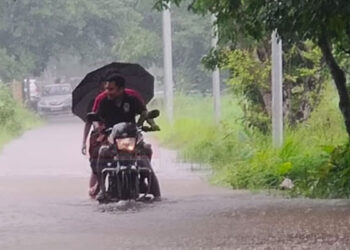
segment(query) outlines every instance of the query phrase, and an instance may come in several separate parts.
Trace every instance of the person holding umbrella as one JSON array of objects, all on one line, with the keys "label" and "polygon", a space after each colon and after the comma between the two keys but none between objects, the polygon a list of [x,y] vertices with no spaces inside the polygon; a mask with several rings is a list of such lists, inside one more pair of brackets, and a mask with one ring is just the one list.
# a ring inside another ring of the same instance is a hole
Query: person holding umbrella
[{"label": "person holding umbrella", "polygon": [[[96,123],[93,129],[90,134],[91,127],[93,125],[91,121],[86,120],[84,128],[83,137],[83,141],[81,151],[83,155],[87,155],[87,148],[86,150],[87,140],[90,132],[89,143],[89,158],[91,170],[90,178],[89,183],[89,195],[93,200],[99,191],[97,180],[96,165],[98,154],[98,149],[102,144],[105,139],[100,133],[103,128],[103,124],[98,124]],[[97,112],[98,106],[98,98],[104,91],[105,81],[101,81],[100,86],[100,93],[95,99],[93,104],[92,112]],[[90,103],[89,107],[92,106]]]},{"label": "person holding umbrella", "polygon": [[[105,83],[111,76],[119,76],[124,79],[125,88],[121,92],[121,96],[128,96],[128,98],[134,95],[133,99],[142,99],[142,101],[136,101],[143,106],[151,101],[154,96],[154,77],[146,70],[138,64],[113,62],[88,73],[76,87],[72,94],[72,112],[84,121],[85,125],[83,141],[82,152],[86,155],[86,141],[91,128],[91,123],[87,122],[87,114],[91,112],[94,105],[94,111],[101,109],[101,105],[107,101],[113,94],[109,96],[108,85],[107,88],[107,92],[105,92]],[[90,147],[89,151],[95,148],[94,153],[96,159],[100,147],[104,140],[98,133],[94,133],[90,138],[96,145]],[[91,175],[90,187],[96,187],[96,176]],[[153,130],[159,130],[159,127],[151,120],[147,120],[150,124]],[[99,190],[95,188],[90,190],[93,195]],[[151,149],[149,149],[149,158],[151,158]],[[119,100],[124,99],[119,96]],[[136,117],[131,117],[133,121]],[[97,142],[95,138],[99,138]],[[145,119],[145,113],[143,117]]]}]

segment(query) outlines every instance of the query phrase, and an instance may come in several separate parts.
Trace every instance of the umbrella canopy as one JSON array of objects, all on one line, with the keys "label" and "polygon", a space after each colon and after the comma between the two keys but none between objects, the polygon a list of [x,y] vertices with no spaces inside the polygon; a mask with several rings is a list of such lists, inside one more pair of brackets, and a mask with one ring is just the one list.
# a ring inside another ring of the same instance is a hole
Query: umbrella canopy
[{"label": "umbrella canopy", "polygon": [[102,81],[112,74],[117,74],[122,76],[125,80],[125,84],[126,88],[130,88],[139,92],[143,98],[146,104],[153,98],[154,92],[154,77],[141,66],[137,64],[125,63],[119,63],[113,62],[87,74],[81,82],[77,86],[74,90],[72,94],[72,112],[83,120],[85,121],[86,114],[91,111],[95,97],[101,92],[100,86]]}]

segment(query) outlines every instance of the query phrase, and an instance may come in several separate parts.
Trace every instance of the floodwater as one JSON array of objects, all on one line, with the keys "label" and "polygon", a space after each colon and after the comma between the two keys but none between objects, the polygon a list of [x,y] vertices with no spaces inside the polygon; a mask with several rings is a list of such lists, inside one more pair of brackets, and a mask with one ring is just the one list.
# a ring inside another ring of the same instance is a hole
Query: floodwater
[{"label": "floodwater", "polygon": [[58,117],[50,120],[46,126],[28,132],[5,147],[0,156],[0,249],[52,250],[67,249],[77,250],[82,249],[251,249],[350,249],[350,202],[343,200],[323,200],[289,199],[244,191],[235,191],[228,189],[210,186],[204,173],[189,172],[190,165],[177,162],[175,152],[164,149],[153,143],[155,153],[153,164],[161,185],[163,201],[154,203],[143,203],[121,202],[117,204],[98,205],[96,201],[88,199],[87,190],[89,168],[87,159],[80,154],[80,148],[83,124],[73,117]]}]

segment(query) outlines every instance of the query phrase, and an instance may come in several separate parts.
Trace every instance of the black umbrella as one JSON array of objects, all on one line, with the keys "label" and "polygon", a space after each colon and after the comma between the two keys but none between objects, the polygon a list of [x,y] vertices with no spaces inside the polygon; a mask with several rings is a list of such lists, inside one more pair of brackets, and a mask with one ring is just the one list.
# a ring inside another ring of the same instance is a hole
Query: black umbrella
[{"label": "black umbrella", "polygon": [[91,112],[92,107],[95,97],[100,93],[100,89],[101,83],[107,77],[115,73],[125,78],[126,84],[126,88],[130,88],[139,92],[143,98],[146,104],[153,98],[154,92],[154,77],[141,66],[137,64],[125,63],[111,63],[100,68],[87,74],[84,79],[80,82],[74,90],[72,94],[72,112],[83,120],[85,121],[85,117],[88,112]]}]

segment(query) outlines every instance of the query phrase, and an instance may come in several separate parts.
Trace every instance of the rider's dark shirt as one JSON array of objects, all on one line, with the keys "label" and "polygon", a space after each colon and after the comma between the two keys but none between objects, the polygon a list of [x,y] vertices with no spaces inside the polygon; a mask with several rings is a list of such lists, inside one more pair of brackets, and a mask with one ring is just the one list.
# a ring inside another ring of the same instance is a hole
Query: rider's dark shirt
[{"label": "rider's dark shirt", "polygon": [[123,98],[119,106],[115,100],[111,100],[107,98],[103,99],[100,104],[97,112],[104,121],[107,127],[113,127],[115,124],[123,122],[130,122],[135,123],[135,116],[141,113],[146,110],[145,106],[138,98],[124,93]]}]

